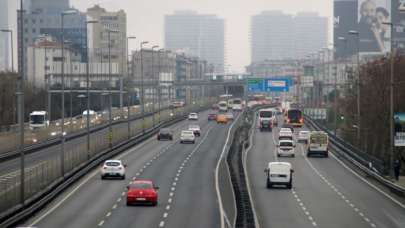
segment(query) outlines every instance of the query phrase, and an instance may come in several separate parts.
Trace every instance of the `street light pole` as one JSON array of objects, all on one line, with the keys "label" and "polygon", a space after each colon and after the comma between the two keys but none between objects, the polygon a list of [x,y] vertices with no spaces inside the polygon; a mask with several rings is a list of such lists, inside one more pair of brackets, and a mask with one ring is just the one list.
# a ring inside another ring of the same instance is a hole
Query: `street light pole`
[{"label": "street light pole", "polygon": [[[152,117],[153,127],[155,127],[155,105],[156,91],[156,87],[152,87],[152,113],[153,113]],[[159,46],[155,45],[151,47],[152,53],[152,76],[153,84],[156,83],[156,80],[154,68],[154,53],[156,48],[159,48]]]},{"label": "street light pole", "polygon": [[20,37],[20,54],[19,58],[20,62],[19,67],[20,75],[18,79],[17,86],[17,106],[19,111],[18,113],[19,131],[20,134],[18,150],[20,155],[20,203],[25,206],[25,161],[24,142],[25,134],[24,136],[25,131],[24,126],[24,71],[24,27],[23,29],[24,23],[24,13],[23,0],[20,0]]},{"label": "street light pole", "polygon": [[161,58],[160,53],[165,50],[163,48],[158,50],[158,67],[159,71],[158,76],[158,115],[159,117],[158,122],[160,125],[161,119],[161,91],[160,82],[161,66]]},{"label": "street light pole", "polygon": [[361,147],[361,107],[360,101],[361,103],[360,95],[361,97],[360,84],[360,45],[359,32],[354,30],[350,30],[349,33],[349,35],[355,35],[357,39],[357,81],[356,85],[357,95],[357,127],[358,125],[357,132],[357,142],[360,147]]},{"label": "street light pole", "polygon": [[112,119],[112,98],[111,83],[112,79],[111,62],[111,33],[118,33],[117,31],[109,30],[107,30],[108,36],[108,52],[109,78],[108,92],[109,100],[109,128],[108,126],[109,132],[108,136],[109,142],[109,148],[112,149],[113,141]]},{"label": "street light pole", "polygon": [[140,63],[141,77],[141,106],[142,124],[142,132],[145,133],[145,110],[144,93],[144,83],[143,60],[143,45],[148,43],[148,41],[144,41],[140,43],[140,57],[141,65]]},{"label": "street light pole", "polygon": [[[130,91],[127,91],[127,98],[128,96],[127,103],[127,121],[128,135],[128,139],[130,139],[131,135],[131,121],[130,117],[131,113],[130,111],[131,107],[130,100]],[[127,62],[127,78],[129,79],[129,45],[129,40],[132,39],[136,39],[136,37],[134,36],[129,36],[131,37],[127,37],[127,52],[126,56]]]},{"label": "street light pole", "polygon": [[[86,35],[86,60],[86,93],[87,99],[86,110],[87,108],[86,115],[86,131],[87,137],[86,135],[87,147],[87,159],[89,160],[91,156],[90,139],[90,100],[91,102],[90,93],[90,88],[89,90],[90,85],[89,66],[89,50],[88,43],[89,45],[88,39],[89,39],[87,35]],[[86,21],[86,34],[87,34],[88,26],[89,24],[93,24],[98,23],[98,21],[92,20],[90,21]]]},{"label": "street light pole", "polygon": [[10,43],[11,53],[11,65],[12,65],[11,67],[13,73],[14,71],[14,53],[13,42],[14,44],[13,39],[13,31],[10,29],[1,29],[0,31],[6,33],[10,33],[11,39]]}]

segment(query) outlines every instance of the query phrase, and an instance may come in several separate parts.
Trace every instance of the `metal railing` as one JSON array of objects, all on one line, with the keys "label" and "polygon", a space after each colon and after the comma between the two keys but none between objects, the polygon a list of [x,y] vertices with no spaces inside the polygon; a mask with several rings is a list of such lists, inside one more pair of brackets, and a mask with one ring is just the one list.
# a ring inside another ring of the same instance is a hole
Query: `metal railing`
[{"label": "metal railing", "polygon": [[316,130],[320,130],[328,133],[329,137],[330,145],[334,151],[370,177],[371,177],[387,188],[391,191],[400,196],[405,196],[405,188],[396,184],[385,178],[384,178],[383,174],[385,170],[382,161],[371,157],[371,156],[359,150],[342,139],[336,136],[324,126],[316,122],[309,117],[305,115],[306,124],[312,128]]},{"label": "metal railing", "polygon": [[[153,126],[152,120],[154,116],[151,114],[146,117],[144,123],[139,119],[131,121],[131,131],[129,137],[126,126],[118,124],[114,125],[113,130],[113,146],[110,150],[109,140],[107,139],[108,129],[104,129],[91,133],[90,159],[88,159],[87,149],[85,140],[72,143],[69,147],[65,146],[64,167],[64,176],[62,176],[61,161],[59,156],[48,158],[32,166],[25,169],[25,186],[24,193],[26,197],[25,204],[22,205],[19,191],[20,181],[20,172],[17,171],[0,176],[0,227],[7,227],[38,210],[51,200],[72,183],[77,180],[104,160],[148,138],[157,132],[160,127],[172,124],[185,118],[185,114],[192,111],[198,111],[211,105],[208,100],[204,100],[202,103],[177,109],[173,109],[173,116],[170,109],[163,110],[160,117],[161,123]],[[143,135],[143,124],[146,130]]]}]

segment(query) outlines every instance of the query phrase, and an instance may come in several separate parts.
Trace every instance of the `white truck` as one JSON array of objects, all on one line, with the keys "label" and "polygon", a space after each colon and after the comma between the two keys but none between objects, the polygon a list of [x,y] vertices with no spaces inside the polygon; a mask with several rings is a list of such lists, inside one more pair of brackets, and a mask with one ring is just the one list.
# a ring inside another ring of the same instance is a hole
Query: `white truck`
[{"label": "white truck", "polygon": [[311,132],[308,140],[307,149],[307,157],[309,157],[314,154],[318,155],[322,155],[327,158],[329,154],[328,149],[328,142],[329,144],[328,134],[322,131],[313,131],[315,132]]},{"label": "white truck", "polygon": [[228,103],[225,101],[220,101],[218,104],[219,113],[220,112],[227,112],[228,110]]}]

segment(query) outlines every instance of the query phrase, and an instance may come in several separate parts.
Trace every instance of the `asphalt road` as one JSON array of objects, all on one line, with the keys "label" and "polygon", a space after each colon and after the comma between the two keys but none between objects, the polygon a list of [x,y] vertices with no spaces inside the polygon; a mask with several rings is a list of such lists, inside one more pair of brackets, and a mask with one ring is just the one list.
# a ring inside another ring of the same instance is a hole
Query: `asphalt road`
[{"label": "asphalt road", "polygon": [[[304,145],[297,144],[295,158],[277,158],[275,154],[275,146],[279,129],[275,129],[271,132],[261,132],[255,129],[252,149],[248,152],[247,163],[247,168],[255,210],[261,228],[275,227],[279,228],[296,227],[358,228],[375,227],[388,228],[405,227],[405,208],[373,188],[341,164],[332,155],[328,158],[307,158],[304,153]],[[293,178],[293,188],[289,190],[281,188],[277,189],[266,189],[266,177],[263,170],[267,167],[267,163],[276,160],[290,162],[295,170]]]},{"label": "asphalt road", "polygon": [[[68,227],[153,227],[219,227],[220,219],[217,199],[215,191],[214,170],[225,140],[226,132],[230,125],[218,125],[214,122],[207,122],[207,111],[200,114],[199,124],[202,130],[202,135],[197,139],[196,144],[179,144],[178,139],[180,129],[186,129],[191,121],[183,121],[171,127],[177,132],[174,141],[157,141],[153,138],[125,152],[119,156],[127,166],[127,180],[101,180],[98,170],[93,171],[59,197],[40,213],[25,224],[27,226],[33,226],[41,228]],[[126,187],[132,178],[143,179],[151,179],[160,187],[159,194],[159,202],[157,207],[143,206],[126,206],[125,195]]]}]

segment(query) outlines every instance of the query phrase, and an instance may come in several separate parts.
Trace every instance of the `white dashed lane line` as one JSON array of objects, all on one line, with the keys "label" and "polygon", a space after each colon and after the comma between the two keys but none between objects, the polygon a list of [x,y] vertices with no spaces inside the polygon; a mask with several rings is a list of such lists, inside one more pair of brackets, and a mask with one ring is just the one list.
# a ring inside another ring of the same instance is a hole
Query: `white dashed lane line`
[{"label": "white dashed lane line", "polygon": [[325,176],[320,173],[318,169],[315,168],[310,160],[305,156],[302,146],[300,148],[303,156],[305,160],[312,170],[319,176],[321,180],[335,192],[342,200],[344,202],[351,208],[353,209],[355,213],[356,213],[368,224],[372,227],[376,227],[376,226],[364,213],[349,200],[347,196],[346,196],[328,180],[327,179]]},{"label": "white dashed lane line", "polygon": [[168,217],[169,214],[165,211],[169,211],[174,201],[173,197],[176,189],[175,187],[180,179],[182,170],[183,170],[190,158],[197,152],[200,147],[205,141],[209,134],[209,133],[213,127],[212,127],[210,128],[209,128],[204,137],[196,147],[191,151],[187,157],[182,163],[178,169],[178,171],[173,179],[171,190],[169,194],[169,198],[167,202],[166,209],[162,216],[162,221],[160,221],[159,226],[160,227],[164,227],[165,223],[165,221]]}]

